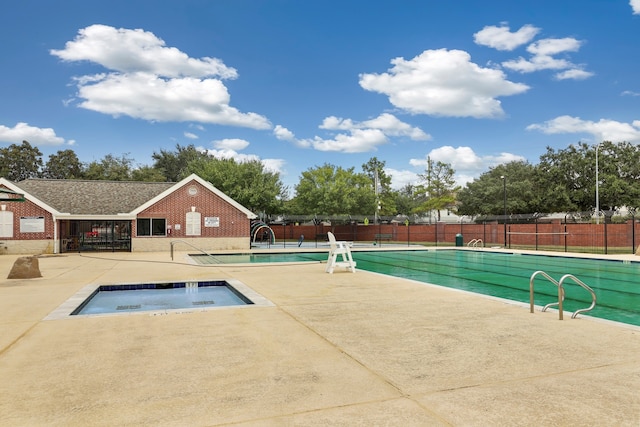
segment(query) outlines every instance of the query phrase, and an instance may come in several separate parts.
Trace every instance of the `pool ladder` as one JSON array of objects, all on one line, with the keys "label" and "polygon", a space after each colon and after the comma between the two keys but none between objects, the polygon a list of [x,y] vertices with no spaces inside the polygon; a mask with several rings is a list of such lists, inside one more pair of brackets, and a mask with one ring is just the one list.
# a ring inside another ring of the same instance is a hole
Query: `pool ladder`
[{"label": "pool ladder", "polygon": [[473,239],[469,241],[467,245],[469,247],[474,247],[483,246],[483,240],[481,239]]},{"label": "pool ladder", "polygon": [[214,259],[214,263],[218,263],[215,257],[211,254],[207,252],[202,249],[197,247],[190,243],[186,241],[178,239],[179,240],[172,240],[170,243],[170,249],[171,259],[174,260],[174,245],[178,243],[183,243],[189,246],[205,255],[209,256],[213,261]]},{"label": "pool ladder", "polygon": [[565,295],[564,288],[564,282],[569,279],[583,288],[591,294],[592,300],[591,304],[589,307],[577,310],[570,316],[575,319],[578,314],[590,311],[596,306],[596,296],[593,289],[573,275],[569,274],[565,274],[558,282],[544,271],[539,270],[533,273],[530,278],[530,312],[534,314],[534,280],[539,274],[558,287],[558,302],[551,303],[544,306],[541,311],[546,311],[549,307],[556,306],[558,307],[559,315],[559,320],[563,320],[563,303]]}]

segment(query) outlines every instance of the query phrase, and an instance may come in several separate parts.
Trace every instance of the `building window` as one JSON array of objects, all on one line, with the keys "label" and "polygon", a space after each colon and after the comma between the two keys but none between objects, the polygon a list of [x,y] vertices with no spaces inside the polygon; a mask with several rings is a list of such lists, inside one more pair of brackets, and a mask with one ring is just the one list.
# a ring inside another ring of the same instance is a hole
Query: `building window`
[{"label": "building window", "polygon": [[201,236],[201,213],[193,211],[186,213],[186,227],[185,234],[189,236]]},{"label": "building window", "polygon": [[0,237],[13,237],[13,212],[9,211],[2,210],[0,213]]},{"label": "building window", "polygon": [[166,219],[162,218],[138,218],[137,221],[137,236],[166,236]]}]

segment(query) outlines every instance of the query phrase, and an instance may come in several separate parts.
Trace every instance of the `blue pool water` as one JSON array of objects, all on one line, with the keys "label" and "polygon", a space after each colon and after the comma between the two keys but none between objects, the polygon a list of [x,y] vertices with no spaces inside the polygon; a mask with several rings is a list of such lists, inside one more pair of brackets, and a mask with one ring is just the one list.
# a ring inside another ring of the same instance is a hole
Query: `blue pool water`
[{"label": "blue pool water", "polygon": [[[535,271],[542,270],[558,281],[564,274],[572,274],[592,288],[597,295],[597,306],[586,315],[640,326],[640,263],[609,260],[484,251],[452,250],[394,250],[390,251],[353,251],[353,257],[360,269],[442,286],[528,303],[530,277]],[[326,261],[327,252],[311,253],[279,253],[242,255],[242,262],[271,262]],[[566,281],[564,309],[571,312],[590,306],[591,295],[572,281]],[[535,303],[542,306],[557,300],[557,287],[540,277],[535,280]],[[238,255],[215,255],[216,262],[225,263],[237,262]]]},{"label": "blue pool water", "polygon": [[249,300],[224,281],[190,282],[168,283],[116,285],[101,286],[71,314],[78,315],[137,312],[144,311],[158,311],[187,308],[193,309],[252,304]]}]

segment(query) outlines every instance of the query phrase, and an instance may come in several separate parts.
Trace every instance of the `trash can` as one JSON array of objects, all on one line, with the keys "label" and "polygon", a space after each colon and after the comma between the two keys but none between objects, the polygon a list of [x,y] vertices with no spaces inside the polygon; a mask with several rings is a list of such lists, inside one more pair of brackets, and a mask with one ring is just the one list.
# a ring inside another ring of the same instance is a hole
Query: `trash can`
[{"label": "trash can", "polygon": [[463,235],[459,233],[455,235],[455,246],[460,247],[464,246],[463,245]]}]

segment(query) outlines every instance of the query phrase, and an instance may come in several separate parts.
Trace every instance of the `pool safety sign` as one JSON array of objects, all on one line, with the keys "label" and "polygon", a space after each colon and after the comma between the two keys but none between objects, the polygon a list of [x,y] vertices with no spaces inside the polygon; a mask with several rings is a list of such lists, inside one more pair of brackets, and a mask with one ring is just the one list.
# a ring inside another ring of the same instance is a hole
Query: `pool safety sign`
[{"label": "pool safety sign", "polygon": [[219,217],[205,217],[204,220],[204,226],[207,227],[219,227],[220,225],[220,221]]},{"label": "pool safety sign", "polygon": [[23,217],[20,217],[20,233],[41,233],[45,231],[45,218],[42,216],[27,216]]}]

